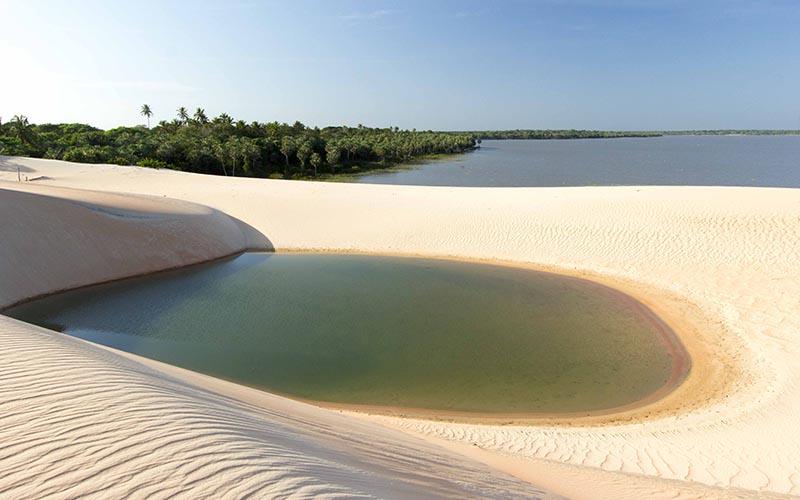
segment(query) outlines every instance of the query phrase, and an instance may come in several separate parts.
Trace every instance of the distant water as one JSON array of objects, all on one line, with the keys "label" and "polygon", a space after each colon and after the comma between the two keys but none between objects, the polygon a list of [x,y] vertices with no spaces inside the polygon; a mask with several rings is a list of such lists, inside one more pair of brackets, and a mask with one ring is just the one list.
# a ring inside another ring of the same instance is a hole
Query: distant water
[{"label": "distant water", "polygon": [[245,254],[230,260],[62,293],[10,309],[7,314],[95,342],[250,385],[321,401],[484,412],[578,411],[608,408],[637,401],[663,386],[673,371],[673,359],[664,341],[665,327],[637,302],[615,291],[586,281],[522,269],[437,260],[325,254]]},{"label": "distant water", "polygon": [[355,180],[361,183],[447,186],[503,187],[526,186],[657,185],[695,185],[800,187],[800,136],[666,136],[655,138],[595,139],[573,140],[512,140],[484,141],[480,149],[448,160],[430,162],[411,169],[365,175]]}]

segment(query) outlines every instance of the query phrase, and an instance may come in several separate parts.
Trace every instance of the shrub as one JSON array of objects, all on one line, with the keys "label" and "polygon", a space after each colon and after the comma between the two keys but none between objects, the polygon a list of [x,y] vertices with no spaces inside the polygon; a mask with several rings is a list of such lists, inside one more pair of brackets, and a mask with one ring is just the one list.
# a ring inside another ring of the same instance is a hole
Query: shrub
[{"label": "shrub", "polygon": [[168,166],[166,163],[160,160],[151,158],[145,158],[138,163],[138,166],[143,167],[160,169],[158,168],[167,168]]}]

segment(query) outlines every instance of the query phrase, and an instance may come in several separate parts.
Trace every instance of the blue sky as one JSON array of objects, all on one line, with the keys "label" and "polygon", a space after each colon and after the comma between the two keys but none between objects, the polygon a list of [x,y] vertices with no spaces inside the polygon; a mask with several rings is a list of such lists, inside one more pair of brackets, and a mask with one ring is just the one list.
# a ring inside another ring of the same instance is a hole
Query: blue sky
[{"label": "blue sky", "polygon": [[310,125],[357,124],[425,129],[567,128],[630,129],[737,128],[800,128],[800,0],[693,0],[365,1],[178,1],[0,0],[0,115],[5,120],[21,112],[35,122],[83,121],[102,127],[142,123],[137,109],[145,102],[152,106],[157,120],[173,118],[177,106],[203,107],[212,116],[226,111],[238,119],[266,121],[302,121]]}]

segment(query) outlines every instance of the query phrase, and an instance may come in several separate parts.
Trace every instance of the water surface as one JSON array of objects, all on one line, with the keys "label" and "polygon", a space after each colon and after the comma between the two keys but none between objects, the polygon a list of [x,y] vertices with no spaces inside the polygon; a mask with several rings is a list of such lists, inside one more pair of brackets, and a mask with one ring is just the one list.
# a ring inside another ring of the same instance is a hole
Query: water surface
[{"label": "water surface", "polygon": [[454,186],[581,186],[604,185],[676,185],[800,187],[800,136],[665,136],[653,138],[590,139],[574,140],[510,140],[484,141],[481,148],[473,152],[407,169],[360,176],[354,181],[365,183]]},{"label": "water surface", "polygon": [[106,345],[245,384],[303,398],[336,403],[495,413],[564,412],[605,409],[636,402],[662,387],[673,375],[673,358],[664,336],[664,326],[641,305],[615,290],[583,280],[523,269],[439,260],[328,254],[250,254],[216,263],[62,293],[13,308],[6,314]]}]

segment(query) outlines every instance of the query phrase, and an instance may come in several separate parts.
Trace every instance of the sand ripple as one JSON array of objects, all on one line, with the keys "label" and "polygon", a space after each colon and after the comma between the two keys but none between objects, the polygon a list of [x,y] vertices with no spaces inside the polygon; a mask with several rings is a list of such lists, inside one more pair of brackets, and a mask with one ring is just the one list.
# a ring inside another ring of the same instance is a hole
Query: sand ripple
[{"label": "sand ripple", "polygon": [[[714,355],[705,360],[703,376],[720,390],[684,392],[685,402],[672,401],[674,411],[607,425],[486,426],[383,418],[372,419],[430,439],[493,452],[493,457],[521,459],[523,472],[546,479],[549,470],[583,480],[589,496],[613,485],[649,480],[660,491],[665,482],[800,495],[800,362],[800,189],[686,187],[548,188],[470,189],[327,184],[218,178],[113,166],[87,166],[37,160],[8,160],[20,162],[51,179],[41,183],[95,189],[161,195],[207,205],[255,226],[277,249],[337,249],[502,260],[537,264],[608,277],[637,297],[671,296],[664,308],[695,325],[684,333]],[[35,368],[30,354],[16,353],[19,384],[29,384],[16,397],[33,398],[33,387],[47,392],[49,385],[23,374]],[[16,408],[18,423],[27,424],[26,410],[44,412],[69,402],[62,396],[41,407]],[[27,278],[41,278],[45,292],[63,265],[58,262]],[[25,431],[13,435],[35,447],[37,434]],[[78,353],[58,367],[58,371],[82,362],[85,355]],[[133,447],[120,451],[135,458],[143,449]],[[81,450],[80,455],[99,459],[103,454]],[[630,496],[635,497],[647,489],[629,489]],[[136,466],[119,471],[134,475]],[[171,407],[179,419],[181,405]],[[69,468],[63,474],[82,474]]]},{"label": "sand ripple", "polygon": [[0,498],[151,497],[219,498],[224,497],[409,497],[433,496],[446,498],[489,497],[518,498],[541,495],[534,487],[423,442],[377,426],[272,396],[268,408],[230,398],[175,378],[100,347],[0,316],[0,380],[2,384],[0,419]]}]

